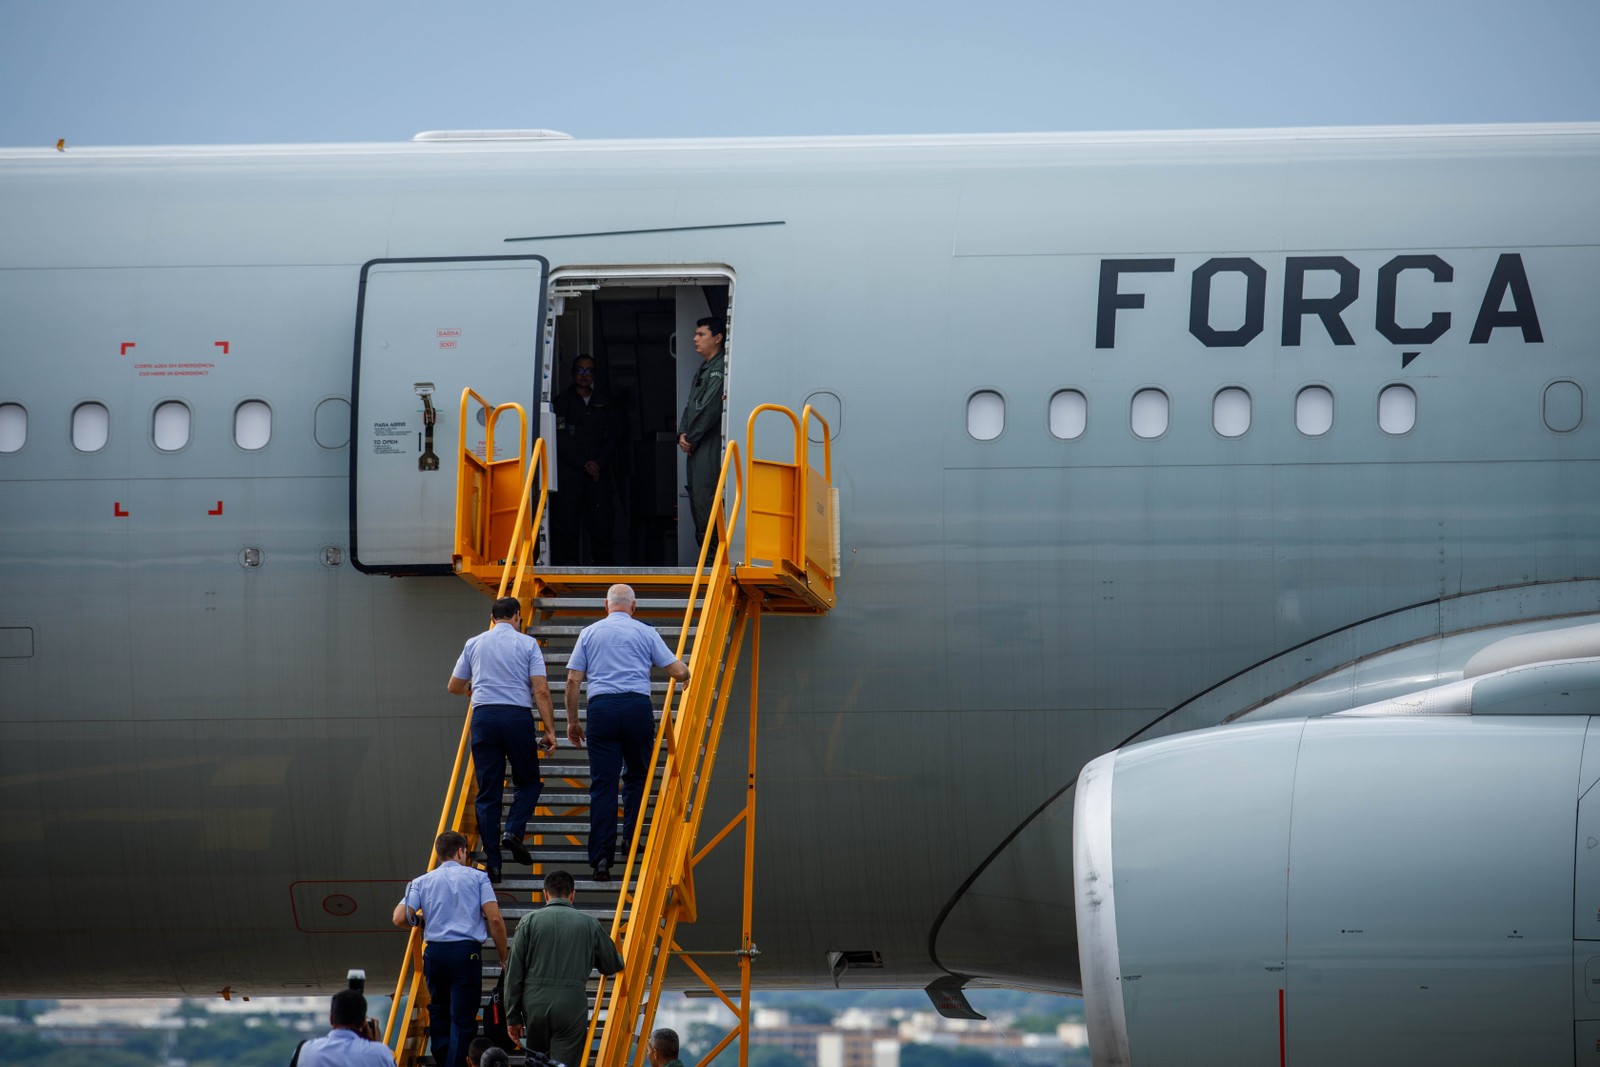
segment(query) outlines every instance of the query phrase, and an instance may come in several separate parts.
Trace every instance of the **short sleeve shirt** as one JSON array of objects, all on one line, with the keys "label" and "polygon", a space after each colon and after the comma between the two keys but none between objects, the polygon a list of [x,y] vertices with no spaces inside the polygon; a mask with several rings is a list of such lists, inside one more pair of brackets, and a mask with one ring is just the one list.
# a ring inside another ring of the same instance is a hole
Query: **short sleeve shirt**
[{"label": "short sleeve shirt", "polygon": [[455,678],[471,681],[473,703],[477,705],[500,704],[532,708],[529,678],[546,676],[546,666],[536,639],[518,631],[513,622],[495,624],[490,630],[469,639],[452,673]]},{"label": "short sleeve shirt", "polygon": [[582,630],[569,660],[568,668],[584,672],[587,692],[590,698],[606,694],[633,693],[650,695],[650,670],[652,666],[666,667],[677,659],[656,630],[634,619],[624,611],[616,611]]},{"label": "short sleeve shirt", "polygon": [[327,1036],[309,1041],[300,1050],[298,1062],[301,1067],[394,1067],[394,1057],[383,1042],[368,1040],[350,1030],[334,1029]]},{"label": "short sleeve shirt", "polygon": [[424,912],[424,939],[429,942],[472,941],[483,942],[489,934],[481,909],[484,904],[496,902],[496,896],[485,872],[449,860],[408,884],[403,900],[407,908]]}]

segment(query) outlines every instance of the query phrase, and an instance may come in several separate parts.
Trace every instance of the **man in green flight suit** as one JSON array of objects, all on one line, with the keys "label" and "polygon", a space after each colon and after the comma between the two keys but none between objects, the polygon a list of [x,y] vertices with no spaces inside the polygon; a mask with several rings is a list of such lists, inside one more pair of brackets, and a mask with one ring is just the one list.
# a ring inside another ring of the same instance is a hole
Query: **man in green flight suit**
[{"label": "man in green flight suit", "polygon": [[623,960],[600,922],[573,907],[575,881],[567,871],[553,870],[544,879],[545,905],[518,923],[506,969],[505,1002],[508,1034],[531,1050],[543,1053],[558,1062],[578,1067],[587,1033],[588,1014],[586,984],[592,968],[610,976],[622,970]]},{"label": "man in green flight suit", "polygon": [[709,532],[713,538],[708,554],[715,551],[714,495],[722,461],[722,425],[725,367],[724,347],[725,324],[722,318],[716,316],[698,319],[693,342],[694,348],[704,361],[694,374],[689,397],[679,421],[679,448],[687,454],[687,477],[691,511],[697,545],[705,540]]}]

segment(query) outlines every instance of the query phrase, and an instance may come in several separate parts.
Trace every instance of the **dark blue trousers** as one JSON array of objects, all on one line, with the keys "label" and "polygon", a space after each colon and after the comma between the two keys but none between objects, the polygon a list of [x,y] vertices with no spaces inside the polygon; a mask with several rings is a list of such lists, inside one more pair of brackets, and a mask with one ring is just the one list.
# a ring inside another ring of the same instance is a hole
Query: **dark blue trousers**
[{"label": "dark blue trousers", "polygon": [[482,945],[474,940],[427,943],[424,951],[423,974],[430,998],[430,1047],[436,1063],[443,1067],[465,1067],[468,1047],[477,1034],[477,1016],[482,996]]},{"label": "dark blue trousers", "polygon": [[615,863],[618,778],[621,773],[625,835],[622,845],[624,855],[631,842],[638,818],[656,727],[651,699],[643,694],[600,694],[589,699],[586,731],[591,775],[591,829],[587,846],[591,867]]},{"label": "dark blue trousers", "polygon": [[500,867],[501,811],[506,759],[510,760],[514,793],[504,832],[519,839],[524,835],[543,787],[538,766],[538,734],[531,709],[514,705],[490,704],[474,707],[471,734],[471,750],[477,787],[476,814],[482,848],[489,866]]}]

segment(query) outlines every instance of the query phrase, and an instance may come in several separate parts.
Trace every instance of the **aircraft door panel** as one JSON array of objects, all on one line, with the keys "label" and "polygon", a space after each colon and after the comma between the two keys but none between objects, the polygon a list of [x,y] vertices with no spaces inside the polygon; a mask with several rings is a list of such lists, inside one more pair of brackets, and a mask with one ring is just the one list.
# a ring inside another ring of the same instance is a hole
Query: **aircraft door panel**
[{"label": "aircraft door panel", "polygon": [[1600,1067],[1600,1022],[1586,1021],[1576,1023],[1576,1054],[1575,1063],[1580,1067]]},{"label": "aircraft door panel", "polygon": [[[397,574],[450,573],[452,568],[461,390],[470,386],[492,405],[519,402],[528,416],[528,444],[540,434],[538,402],[548,263],[541,255],[411,260],[374,260],[363,266],[356,328],[351,417],[351,561],[363,572]],[[496,456],[515,455],[520,443],[513,416],[503,416],[496,428]],[[487,427],[477,423],[468,426],[467,444],[481,456],[486,448]]]}]

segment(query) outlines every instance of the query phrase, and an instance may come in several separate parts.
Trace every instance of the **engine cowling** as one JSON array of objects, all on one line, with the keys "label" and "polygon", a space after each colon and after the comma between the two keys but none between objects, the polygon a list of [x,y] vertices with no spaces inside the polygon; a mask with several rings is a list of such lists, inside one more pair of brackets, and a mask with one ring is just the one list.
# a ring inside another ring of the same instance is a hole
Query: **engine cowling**
[{"label": "engine cowling", "polygon": [[1600,1063],[1600,795],[1588,796],[1600,773],[1600,693],[1600,660],[1496,674],[1379,706],[1322,718],[1223,726],[1136,745],[1100,757],[1084,768],[1075,791],[1074,850],[1077,920],[1091,1048],[1096,1065],[1227,1064],[1573,1064]]}]

